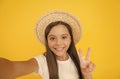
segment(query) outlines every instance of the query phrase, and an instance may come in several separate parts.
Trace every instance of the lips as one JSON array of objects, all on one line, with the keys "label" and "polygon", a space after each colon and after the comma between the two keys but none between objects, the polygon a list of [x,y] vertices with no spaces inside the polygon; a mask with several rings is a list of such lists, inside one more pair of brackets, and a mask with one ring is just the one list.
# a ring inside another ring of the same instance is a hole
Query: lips
[{"label": "lips", "polygon": [[65,48],[63,47],[58,47],[60,48],[55,48],[56,51],[61,51]]}]

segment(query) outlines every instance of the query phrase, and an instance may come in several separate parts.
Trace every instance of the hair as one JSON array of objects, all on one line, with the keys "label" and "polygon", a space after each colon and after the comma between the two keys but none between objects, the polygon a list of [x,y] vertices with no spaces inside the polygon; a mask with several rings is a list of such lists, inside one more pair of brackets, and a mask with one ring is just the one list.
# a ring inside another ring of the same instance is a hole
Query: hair
[{"label": "hair", "polygon": [[45,31],[45,41],[46,51],[45,55],[47,60],[47,62],[49,73],[49,79],[59,79],[58,70],[58,66],[55,55],[54,54],[50,49],[48,45],[48,42],[47,37],[51,29],[57,25],[63,25],[67,28],[69,33],[71,37],[71,43],[67,51],[69,55],[73,61],[77,69],[79,75],[79,79],[82,79],[82,75],[80,65],[80,61],[76,50],[74,41],[73,36],[72,29],[69,24],[66,23],[62,21],[55,21],[57,22],[53,22],[48,25]]}]

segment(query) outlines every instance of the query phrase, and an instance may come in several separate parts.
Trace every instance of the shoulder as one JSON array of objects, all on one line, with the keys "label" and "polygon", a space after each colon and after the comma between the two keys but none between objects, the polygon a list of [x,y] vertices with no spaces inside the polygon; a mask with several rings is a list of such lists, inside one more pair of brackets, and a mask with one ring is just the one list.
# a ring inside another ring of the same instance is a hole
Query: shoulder
[{"label": "shoulder", "polygon": [[37,62],[38,66],[38,70],[34,72],[41,74],[39,75],[43,76],[43,74],[48,74],[48,71],[46,58],[44,54],[36,56],[34,58]]},{"label": "shoulder", "polygon": [[35,56],[34,59],[38,60],[36,61],[46,60],[46,58],[44,54],[40,54],[42,55]]},{"label": "shoulder", "polygon": [[39,67],[40,66],[45,65],[47,63],[46,58],[44,54],[40,54],[42,55],[35,56],[34,58],[37,62]]}]

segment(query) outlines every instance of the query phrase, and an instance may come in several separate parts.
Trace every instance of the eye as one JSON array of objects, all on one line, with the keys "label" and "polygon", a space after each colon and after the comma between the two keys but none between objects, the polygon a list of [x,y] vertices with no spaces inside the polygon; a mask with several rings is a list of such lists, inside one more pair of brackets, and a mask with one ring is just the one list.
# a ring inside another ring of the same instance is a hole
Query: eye
[{"label": "eye", "polygon": [[67,37],[68,36],[63,36],[62,39],[66,39]]},{"label": "eye", "polygon": [[52,41],[56,39],[53,37],[48,38]]}]

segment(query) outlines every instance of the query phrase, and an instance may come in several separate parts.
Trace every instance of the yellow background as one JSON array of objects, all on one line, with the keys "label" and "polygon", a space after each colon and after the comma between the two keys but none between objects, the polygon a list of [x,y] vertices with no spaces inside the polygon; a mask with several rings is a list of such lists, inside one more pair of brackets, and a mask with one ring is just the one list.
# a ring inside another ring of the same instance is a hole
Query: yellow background
[{"label": "yellow background", "polygon": [[[0,0],[0,57],[3,57],[12,60],[20,61],[21,60],[26,60],[32,57],[40,54],[40,53],[45,51],[45,49],[43,45],[39,43],[40,42],[36,39],[34,31],[34,27],[37,21],[41,15],[50,10],[58,9],[63,10],[70,12],[75,15],[79,18],[82,24],[82,38],[80,42],[76,45],[77,49],[80,48],[83,50],[83,54],[85,55],[88,47],[91,47],[92,51],[91,55],[91,59],[96,65],[96,67],[93,73],[93,78],[96,79],[120,79],[120,1],[118,0]],[[29,74],[18,78],[16,79],[42,79],[38,76],[33,74]]]}]

